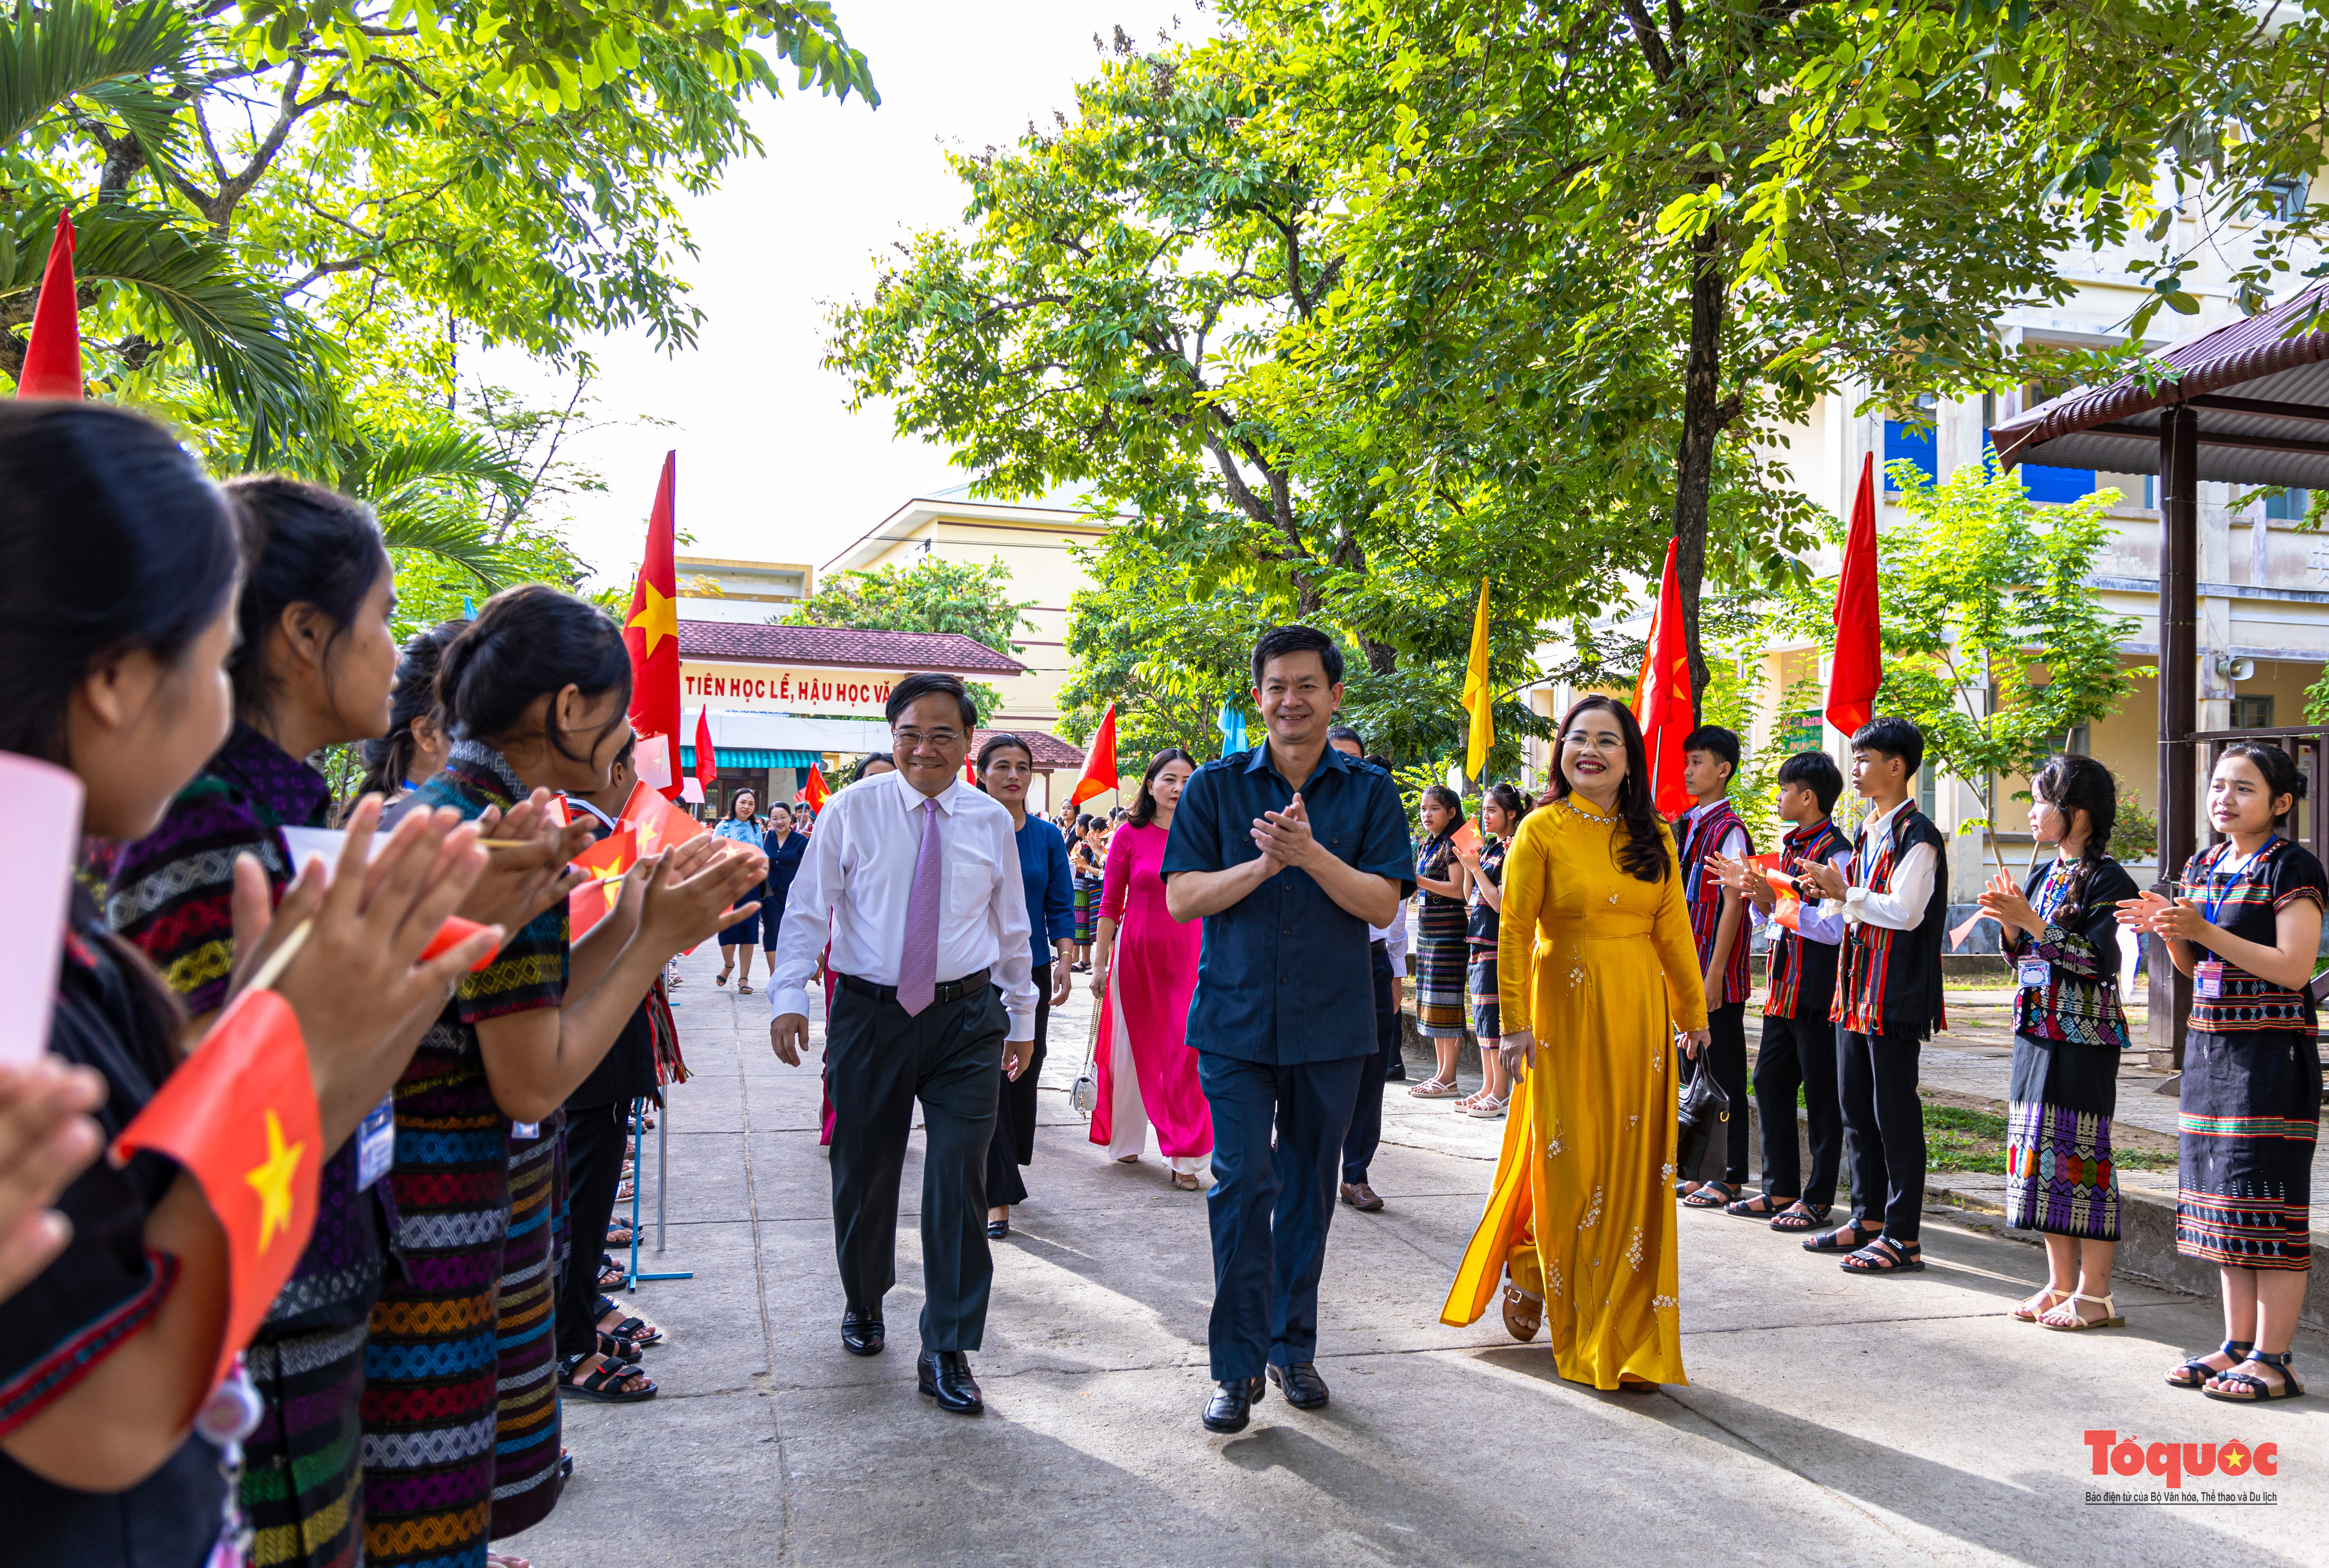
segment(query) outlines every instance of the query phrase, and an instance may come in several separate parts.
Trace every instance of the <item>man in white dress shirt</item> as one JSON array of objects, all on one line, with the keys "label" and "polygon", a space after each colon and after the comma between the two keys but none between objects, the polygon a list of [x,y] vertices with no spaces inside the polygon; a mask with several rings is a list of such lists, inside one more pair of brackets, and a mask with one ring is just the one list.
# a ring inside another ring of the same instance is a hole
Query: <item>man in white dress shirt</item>
[{"label": "man in white dress shirt", "polygon": [[863,779],[833,797],[821,815],[787,899],[770,982],[773,1050],[795,1066],[807,1038],[807,988],[831,929],[830,964],[838,980],[826,1028],[825,1081],[834,1112],[832,1170],[836,1248],[844,1296],[843,1346],[853,1355],[876,1355],[883,1347],[882,1298],[893,1283],[899,1186],[917,1098],[928,1134],[919,1223],[926,1279],[917,1383],[947,1411],[977,1414],[984,1404],[966,1356],[980,1345],[994,1269],[985,1235],[985,1160],[997,1111],[997,1062],[1014,1079],[1032,1056],[1035,1004],[1026,898],[1011,817],[1002,805],[961,780],[976,711],[957,677],[918,673],[897,683],[886,705],[897,771]]}]

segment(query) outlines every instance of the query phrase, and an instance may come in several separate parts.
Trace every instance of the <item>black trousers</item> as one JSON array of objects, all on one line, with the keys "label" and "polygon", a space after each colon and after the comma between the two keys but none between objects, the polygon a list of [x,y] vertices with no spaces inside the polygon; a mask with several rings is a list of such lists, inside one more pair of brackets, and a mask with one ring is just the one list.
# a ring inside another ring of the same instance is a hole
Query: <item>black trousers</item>
[{"label": "black trousers", "polygon": [[[1763,1192],[1774,1197],[1802,1200],[1819,1208],[1833,1206],[1843,1142],[1843,1124],[1837,1082],[1841,1054],[1838,1026],[1830,1021],[1824,1003],[1814,1017],[1785,1018],[1765,1016],[1753,1077],[1755,1101],[1761,1126]],[[1799,1089],[1806,1111],[1812,1154],[1809,1186],[1803,1183],[1797,1136],[1796,1107]]]},{"label": "black trousers", "polygon": [[1718,1085],[1726,1093],[1733,1110],[1725,1126],[1724,1169],[1721,1179],[1736,1190],[1746,1183],[1750,1142],[1745,1113],[1748,1089],[1744,1028],[1745,1000],[1711,1009],[1708,1020],[1711,1038],[1705,1058]]},{"label": "black trousers", "polygon": [[1376,1052],[1362,1061],[1357,1095],[1343,1145],[1343,1182],[1353,1184],[1367,1183],[1371,1161],[1380,1144],[1385,1081],[1391,1063],[1399,1056],[1400,1028],[1391,967],[1385,945],[1378,942],[1372,949],[1372,981],[1375,1004]]},{"label": "black trousers", "polygon": [[979,1348],[994,1271],[985,1235],[985,1168],[996,1115],[1001,1052],[1008,1024],[1000,991],[990,984],[910,1018],[894,1000],[877,1001],[839,984],[828,1021],[825,1075],[835,1115],[831,1160],[837,1260],[846,1303],[853,1310],[876,1312],[893,1282],[900,1184],[917,1099],[922,1105],[926,1134],[920,1223],[926,1288],[919,1332],[926,1351],[966,1351]]},{"label": "black trousers", "polygon": [[1038,994],[1032,1058],[1016,1080],[1004,1079],[1000,1083],[995,1122],[985,1161],[985,1189],[988,1207],[1018,1205],[1029,1197],[1018,1169],[1032,1163],[1038,1105],[1038,1080],[1046,1055],[1053,965],[1049,962],[1033,967],[1032,981]]},{"label": "black trousers", "polygon": [[1335,1167],[1355,1097],[1363,1056],[1281,1066],[1199,1052],[1199,1075],[1212,1116],[1216,1142],[1210,1160],[1215,1182],[1207,1197],[1217,1292],[1209,1324],[1211,1376],[1217,1381],[1261,1376],[1267,1365],[1289,1366],[1315,1360],[1318,1292],[1327,1235],[1335,1205]]},{"label": "black trousers", "polygon": [[1873,1036],[1840,1031],[1840,1096],[1843,1119],[1850,1138],[1851,1181],[1854,1225],[1881,1211],[1883,1235],[1904,1244],[1919,1239],[1926,1178],[1927,1148],[1917,1087],[1921,1038],[1909,1034]]},{"label": "black trousers", "polygon": [[605,1105],[567,1108],[566,1130],[570,1216],[570,1257],[556,1299],[557,1346],[561,1357],[596,1350],[599,1262],[608,1227],[616,1207],[622,1164],[627,1147],[627,1113],[630,1102],[618,1102]]}]

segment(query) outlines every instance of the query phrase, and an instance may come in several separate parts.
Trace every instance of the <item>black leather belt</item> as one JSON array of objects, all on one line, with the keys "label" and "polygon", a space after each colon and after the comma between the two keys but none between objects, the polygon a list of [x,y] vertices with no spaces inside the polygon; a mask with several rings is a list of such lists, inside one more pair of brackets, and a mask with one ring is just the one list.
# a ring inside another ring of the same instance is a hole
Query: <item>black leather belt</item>
[{"label": "black leather belt", "polygon": [[1371,952],[1388,955],[1388,947],[1387,939],[1373,939],[1371,943]]},{"label": "black leather belt", "polygon": [[[933,1002],[950,1002],[974,993],[990,984],[991,969],[982,970],[953,981],[938,982],[934,989]],[[842,972],[838,977],[841,987],[877,1002],[894,1000],[898,992],[897,986],[878,984]]]}]

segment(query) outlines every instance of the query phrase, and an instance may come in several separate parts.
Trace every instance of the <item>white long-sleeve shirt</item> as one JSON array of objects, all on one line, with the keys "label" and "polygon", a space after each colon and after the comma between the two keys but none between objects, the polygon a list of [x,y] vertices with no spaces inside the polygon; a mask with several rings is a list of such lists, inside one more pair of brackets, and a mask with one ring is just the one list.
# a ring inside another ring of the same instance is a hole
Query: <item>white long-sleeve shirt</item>
[{"label": "white long-sleeve shirt", "polygon": [[[820,815],[787,900],[768,989],[772,1016],[807,1013],[807,987],[829,934],[834,971],[885,987],[899,984],[907,908],[923,830],[922,795],[901,774],[891,773],[861,781],[833,796]],[[988,968],[1001,986],[1013,1041],[1032,1040],[1037,1000],[1032,979],[1032,946],[1024,887],[1011,817],[1000,803],[957,778],[936,797],[943,847],[937,980],[942,984]]]},{"label": "white long-sleeve shirt", "polygon": [[1370,941],[1383,941],[1386,944],[1387,954],[1394,977],[1404,976],[1408,971],[1406,962],[1410,942],[1408,930],[1406,905],[1402,902],[1398,907],[1391,923],[1388,927],[1369,927]]},{"label": "white long-sleeve shirt", "polygon": [[[1888,890],[1873,892],[1864,886],[1864,874],[1857,859],[1846,874],[1856,880],[1842,901],[1824,901],[1822,914],[1837,911],[1847,924],[1865,923],[1894,930],[1914,930],[1923,920],[1933,888],[1938,863],[1938,854],[1930,844],[1918,844],[1893,864]],[[1892,830],[1908,802],[1904,799],[1900,804],[1862,824],[1868,866],[1881,859],[1891,843]]]}]

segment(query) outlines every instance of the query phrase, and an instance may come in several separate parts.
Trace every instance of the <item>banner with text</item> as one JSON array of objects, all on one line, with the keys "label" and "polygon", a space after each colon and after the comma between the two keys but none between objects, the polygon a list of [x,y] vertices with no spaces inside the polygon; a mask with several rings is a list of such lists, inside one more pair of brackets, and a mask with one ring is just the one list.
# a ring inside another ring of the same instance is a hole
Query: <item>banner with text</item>
[{"label": "banner with text", "polygon": [[685,661],[681,667],[684,701],[726,709],[799,714],[878,718],[900,672]]}]

